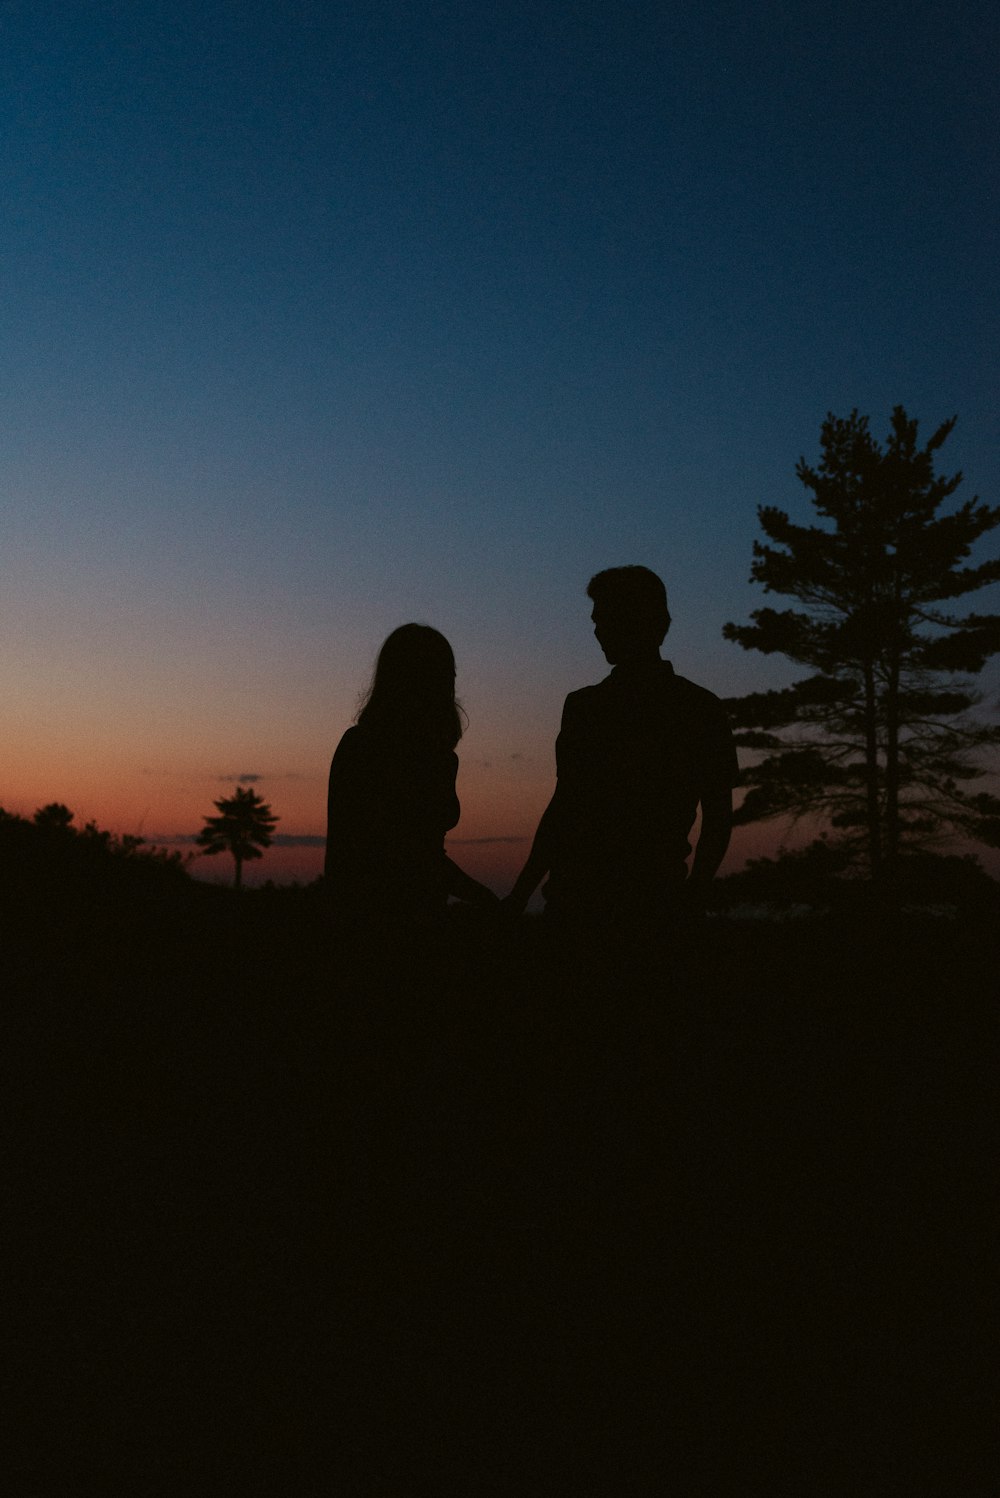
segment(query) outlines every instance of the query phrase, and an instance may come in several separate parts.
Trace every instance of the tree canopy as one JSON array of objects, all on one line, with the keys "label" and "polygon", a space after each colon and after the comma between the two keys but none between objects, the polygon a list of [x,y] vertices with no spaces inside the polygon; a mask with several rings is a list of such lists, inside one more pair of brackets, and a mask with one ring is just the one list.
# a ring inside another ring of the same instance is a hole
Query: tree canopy
[{"label": "tree canopy", "polygon": [[970,680],[1000,648],[1000,615],[955,612],[952,602],[1000,580],[1000,558],[969,563],[975,544],[1000,524],[1000,510],[973,498],[946,508],[963,478],[935,474],[935,456],[953,430],[956,418],[947,419],[920,447],[917,422],[896,406],[884,448],[871,435],[867,416],[827,417],[820,433],[821,457],[816,467],[801,458],[795,470],[823,524],[801,526],[775,505],[757,509],[766,541],[754,541],[751,579],[766,591],[792,598],[798,607],[754,610],[750,624],[727,623],[723,636],[749,650],[783,654],[809,673],[786,689],[746,695],[729,703],[740,746],[760,753],[743,777],[748,791],[735,819],[742,824],[785,814],[816,816],[838,830],[843,847],[876,878],[893,872],[901,851],[926,847],[951,832],[1000,846],[1000,798],[972,787],[987,771],[988,752],[1000,744],[1000,727],[973,715],[982,698]]},{"label": "tree canopy", "polygon": [[273,831],[279,819],[264,800],[254,790],[239,786],[232,796],[222,798],[214,802],[219,815],[206,817],[204,826],[197,836],[195,842],[207,856],[227,852],[231,853],[235,863],[235,885],[238,890],[242,882],[242,866],[245,861],[263,857],[263,850],[271,844]]}]

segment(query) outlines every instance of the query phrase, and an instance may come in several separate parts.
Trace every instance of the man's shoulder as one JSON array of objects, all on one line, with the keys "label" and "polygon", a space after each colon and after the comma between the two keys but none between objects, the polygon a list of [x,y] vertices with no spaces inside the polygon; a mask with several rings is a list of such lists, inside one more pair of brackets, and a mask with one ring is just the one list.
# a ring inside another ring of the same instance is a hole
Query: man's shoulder
[{"label": "man's shoulder", "polygon": [[[721,699],[709,689],[675,672],[670,661],[662,661],[660,671],[644,679],[641,694],[684,701],[694,707],[702,707],[707,711],[724,712],[724,705]],[[580,688],[568,694],[565,700],[565,709],[572,712],[598,706],[615,698],[621,690],[620,680],[614,671],[597,683]]]},{"label": "man's shoulder", "polygon": [[571,692],[565,697],[562,714],[562,726],[586,721],[598,715],[602,715],[606,708],[608,697],[606,690],[610,676],[598,683],[582,687]]},{"label": "man's shoulder", "polygon": [[674,691],[677,695],[694,706],[700,707],[707,712],[724,712],[725,708],[721,698],[709,689],[682,676],[672,673],[668,685],[665,681],[665,689]]},{"label": "man's shoulder", "polygon": [[600,699],[603,690],[609,677],[602,682],[582,687],[568,693],[565,699],[565,707],[569,708],[585,706],[590,702]]}]

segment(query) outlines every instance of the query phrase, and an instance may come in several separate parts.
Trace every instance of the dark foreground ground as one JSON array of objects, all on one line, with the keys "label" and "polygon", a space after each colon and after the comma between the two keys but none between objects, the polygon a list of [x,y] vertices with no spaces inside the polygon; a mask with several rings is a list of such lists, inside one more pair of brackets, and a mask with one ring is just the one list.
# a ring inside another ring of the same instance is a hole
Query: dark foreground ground
[{"label": "dark foreground ground", "polygon": [[329,935],[322,906],[306,892],[228,899],[178,892],[172,904],[12,910],[4,950],[5,1018],[13,1124],[6,1193],[18,1257],[7,1282],[8,1421],[20,1448],[5,1485],[10,1493],[328,1494],[376,1498],[461,1494],[939,1494],[943,1498],[992,1498],[998,1485],[987,1447],[994,1393],[983,1366],[993,1247],[986,1234],[993,1194],[996,944],[991,929],[912,916],[891,928],[854,919],[790,925],[711,923],[681,950],[640,966],[606,950],[568,967],[531,922],[507,934],[454,919],[439,942],[391,951],[383,938],[352,959]]}]

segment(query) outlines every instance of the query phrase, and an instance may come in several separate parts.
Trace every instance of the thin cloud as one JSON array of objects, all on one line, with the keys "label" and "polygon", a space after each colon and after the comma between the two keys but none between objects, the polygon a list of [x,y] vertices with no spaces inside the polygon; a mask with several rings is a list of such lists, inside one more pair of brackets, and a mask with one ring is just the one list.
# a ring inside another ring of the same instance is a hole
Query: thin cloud
[{"label": "thin cloud", "polygon": [[[288,834],[276,833],[272,835],[271,846],[282,847],[324,847],[326,841],[325,834]],[[175,833],[150,836],[146,841],[151,844],[158,845],[180,846],[195,844],[198,834]]]},{"label": "thin cloud", "polygon": [[500,836],[469,838],[448,838],[447,843],[454,845],[469,845],[512,844],[523,843],[529,840],[528,835],[508,835]]},{"label": "thin cloud", "polygon": [[226,773],[219,775],[218,779],[224,783],[239,784],[255,784],[267,779],[271,783],[278,781],[298,781],[317,778],[315,775],[307,776],[301,772],[291,771],[283,772],[262,772]]}]

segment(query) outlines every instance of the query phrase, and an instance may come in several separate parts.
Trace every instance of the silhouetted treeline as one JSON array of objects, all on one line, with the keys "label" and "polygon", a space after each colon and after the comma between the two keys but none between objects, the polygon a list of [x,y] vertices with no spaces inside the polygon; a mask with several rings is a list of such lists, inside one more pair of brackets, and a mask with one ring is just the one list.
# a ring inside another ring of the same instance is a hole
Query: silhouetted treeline
[{"label": "silhouetted treeline", "polygon": [[74,825],[74,813],[62,803],[51,803],[39,809],[30,820],[0,808],[0,887],[8,897],[20,893],[50,891],[55,897],[88,887],[108,894],[114,885],[165,889],[176,886],[188,876],[183,854],[147,845],[141,837],[129,835],[118,836],[100,828],[92,821],[79,828]]},{"label": "silhouetted treeline", "polygon": [[[511,984],[545,983],[553,993],[579,983],[632,982],[665,994],[682,981],[706,995],[754,1004],[758,978],[746,954],[759,952],[765,985],[785,970],[835,985],[843,964],[822,972],[823,952],[851,947],[854,961],[868,965],[874,987],[889,982],[900,951],[951,951],[955,965],[989,951],[1000,913],[1000,887],[972,857],[913,855],[902,860],[890,907],[884,891],[853,875],[841,849],[821,839],[800,850],[751,861],[744,870],[715,882],[708,919],[674,933],[657,949],[587,951],[576,964],[547,939],[544,916],[506,922],[489,910],[452,908],[423,947],[410,934],[393,943],[391,925],[345,931],[321,879],[308,886],[266,886],[240,893],[190,878],[186,857],[87,825],[76,830],[70,810],[55,802],[28,819],[0,811],[0,917],[4,931],[5,979],[81,992],[90,984],[115,985],[141,1005],[150,994],[178,990],[188,998],[225,992],[250,1009],[266,993],[276,1008],[302,992],[366,992],[399,979],[414,989],[420,987],[424,952],[427,989],[438,984],[436,963],[466,973],[470,985]],[[801,916],[790,930],[784,916]]]},{"label": "silhouetted treeline", "polygon": [[882,912],[890,906],[902,911],[936,907],[940,914],[973,921],[988,920],[1000,914],[1000,883],[989,876],[974,855],[907,854],[898,860],[893,888],[888,890],[856,875],[851,852],[840,843],[821,838],[798,850],[783,850],[775,857],[751,858],[745,868],[717,881],[713,894],[713,906],[722,912],[755,902],[772,908],[774,914],[791,906],[805,906],[817,912],[861,912],[873,907]]}]

